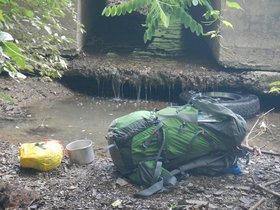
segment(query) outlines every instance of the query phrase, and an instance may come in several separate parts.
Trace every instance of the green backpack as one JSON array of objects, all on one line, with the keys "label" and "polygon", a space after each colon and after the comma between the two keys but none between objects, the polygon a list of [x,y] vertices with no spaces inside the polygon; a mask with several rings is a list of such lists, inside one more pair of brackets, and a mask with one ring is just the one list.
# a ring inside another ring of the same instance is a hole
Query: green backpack
[{"label": "green backpack", "polygon": [[135,195],[137,196],[146,197],[158,192],[167,192],[171,190],[175,187],[177,180],[175,175],[187,172],[192,171],[214,175],[223,171],[228,168],[236,166],[236,155],[235,151],[240,145],[246,134],[246,123],[244,119],[227,108],[218,104],[214,104],[204,99],[193,99],[192,103],[184,106],[167,107],[158,111],[137,111],[121,117],[114,120],[109,127],[107,138],[112,159],[118,171],[134,183],[148,187]]}]

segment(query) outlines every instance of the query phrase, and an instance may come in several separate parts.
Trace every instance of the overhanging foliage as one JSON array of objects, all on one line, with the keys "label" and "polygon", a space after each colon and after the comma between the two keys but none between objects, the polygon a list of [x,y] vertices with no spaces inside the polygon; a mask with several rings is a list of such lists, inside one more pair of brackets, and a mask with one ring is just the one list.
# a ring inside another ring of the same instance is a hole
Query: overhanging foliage
[{"label": "overhanging foliage", "polygon": [[59,69],[66,67],[66,64],[60,56],[59,44],[68,43],[74,41],[58,34],[57,32],[62,34],[65,29],[60,23],[60,19],[65,15],[65,11],[71,13],[74,19],[76,15],[73,8],[72,0],[59,0],[61,1],[51,0],[0,0],[0,72],[5,71],[15,78],[25,76],[18,71],[34,74],[38,73],[43,76],[54,77],[60,77],[61,75]]},{"label": "overhanging foliage", "polygon": [[[218,35],[218,30],[209,32],[204,32],[202,24],[198,22],[194,19],[190,13],[190,7],[201,5],[199,6],[205,7],[206,11],[204,15],[207,24],[220,20],[224,25],[229,27],[233,27],[231,23],[223,19],[220,11],[213,9],[211,0],[131,0],[117,5],[109,6],[105,7],[101,15],[110,16],[118,16],[133,12],[134,11],[142,10],[146,11],[146,20],[144,26],[146,29],[144,36],[144,42],[151,40],[156,30],[160,24],[167,28],[170,23],[170,19],[179,19],[183,24],[185,28],[189,28],[191,32],[196,33],[197,36],[202,35],[209,35],[213,37]],[[227,7],[238,9],[242,9],[238,3],[230,1],[226,1]]]}]

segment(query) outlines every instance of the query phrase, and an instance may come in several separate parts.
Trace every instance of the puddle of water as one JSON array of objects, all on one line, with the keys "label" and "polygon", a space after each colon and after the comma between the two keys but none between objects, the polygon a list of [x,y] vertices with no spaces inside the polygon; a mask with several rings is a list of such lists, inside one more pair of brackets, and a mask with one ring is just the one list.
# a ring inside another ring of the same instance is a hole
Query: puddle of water
[{"label": "puddle of water", "polygon": [[[28,120],[10,121],[0,121],[0,137],[11,142],[32,142],[47,138],[57,139],[63,141],[65,145],[70,142],[79,139],[89,139],[93,140],[94,144],[101,147],[107,145],[106,136],[108,127],[114,119],[137,110],[152,110],[155,108],[163,108],[171,104],[164,102],[146,102],[124,101],[119,102],[106,99],[100,99],[85,97],[77,97],[59,101],[45,101],[35,104],[28,108],[31,116]],[[255,145],[259,147],[265,146],[264,150],[272,150],[280,153],[280,112],[270,112],[266,118],[266,124],[269,128],[266,133],[259,136],[250,141],[250,146]],[[257,118],[247,120],[249,129],[253,126],[257,119]],[[253,136],[260,131],[259,125],[252,135]]]},{"label": "puddle of water", "polygon": [[155,108],[162,108],[169,105],[165,102],[153,102],[117,101],[84,97],[77,97],[59,101],[45,101],[35,104],[28,108],[31,117],[26,120],[0,122],[0,136],[4,139],[13,142],[32,142],[47,138],[57,139],[62,141],[65,144],[78,139],[89,139],[93,140],[94,144],[100,146],[108,145],[105,137],[108,127],[112,121],[116,118],[137,110],[152,110]]}]

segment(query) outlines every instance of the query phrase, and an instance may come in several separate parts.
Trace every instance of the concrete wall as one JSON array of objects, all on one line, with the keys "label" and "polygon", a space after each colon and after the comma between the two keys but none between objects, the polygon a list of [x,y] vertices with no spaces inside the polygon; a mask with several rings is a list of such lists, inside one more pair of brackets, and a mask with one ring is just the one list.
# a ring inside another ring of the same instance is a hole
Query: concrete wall
[{"label": "concrete wall", "polygon": [[233,29],[221,26],[221,37],[218,41],[211,40],[212,50],[218,62],[225,67],[231,67],[241,69],[250,69],[274,71],[280,71],[280,0],[236,0],[241,6],[243,10],[230,9],[226,7],[225,0],[216,0],[217,8],[222,10],[224,18],[232,23],[234,27],[234,31]]},{"label": "concrete wall", "polygon": [[78,50],[78,51],[82,49],[91,33],[94,29],[94,27],[98,20],[101,16],[102,9],[105,7],[105,1],[103,0],[97,0],[99,1],[91,0],[72,0],[74,5],[75,5],[75,9],[77,13],[77,21],[85,27],[83,28],[87,31],[83,34],[80,29],[80,26],[77,26],[77,24],[73,19],[72,14],[68,13],[61,19],[61,22],[64,28],[68,29],[67,30],[62,32],[64,33],[60,35],[65,35],[70,38],[71,38],[76,41],[66,46],[61,46],[62,50],[64,50],[66,53],[70,51],[70,52]]},{"label": "concrete wall", "polygon": [[103,0],[97,0],[99,1],[93,0],[77,0],[77,5],[78,21],[83,24],[86,31],[87,32],[82,34],[78,29],[77,34],[77,40],[78,50],[81,50],[90,36],[94,29],[94,27],[97,22],[101,16],[102,11],[105,6],[105,1]]},{"label": "concrete wall", "polygon": [[[62,31],[64,32],[57,32],[61,35],[64,35],[73,40],[75,41],[66,45],[64,45],[60,46],[64,52],[65,54],[70,53],[71,53],[77,50],[77,41],[76,43],[77,37],[77,25],[75,21],[74,21],[71,13],[70,12],[66,12],[64,17],[61,20],[62,26],[67,29]],[[72,0],[74,5],[76,6],[75,9],[77,12],[77,0]]]}]

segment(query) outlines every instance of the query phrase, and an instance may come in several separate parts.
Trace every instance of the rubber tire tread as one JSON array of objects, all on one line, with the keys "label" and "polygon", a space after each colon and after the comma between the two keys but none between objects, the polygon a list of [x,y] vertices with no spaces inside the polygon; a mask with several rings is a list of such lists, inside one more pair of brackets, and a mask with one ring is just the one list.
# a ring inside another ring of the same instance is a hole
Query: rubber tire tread
[{"label": "rubber tire tread", "polygon": [[[250,94],[238,94],[240,98],[228,101],[224,101],[222,100],[218,103],[230,109],[235,113],[241,115],[243,118],[248,119],[256,116],[260,111],[260,103],[259,99],[256,95]],[[236,94],[238,93],[233,93]]]}]

